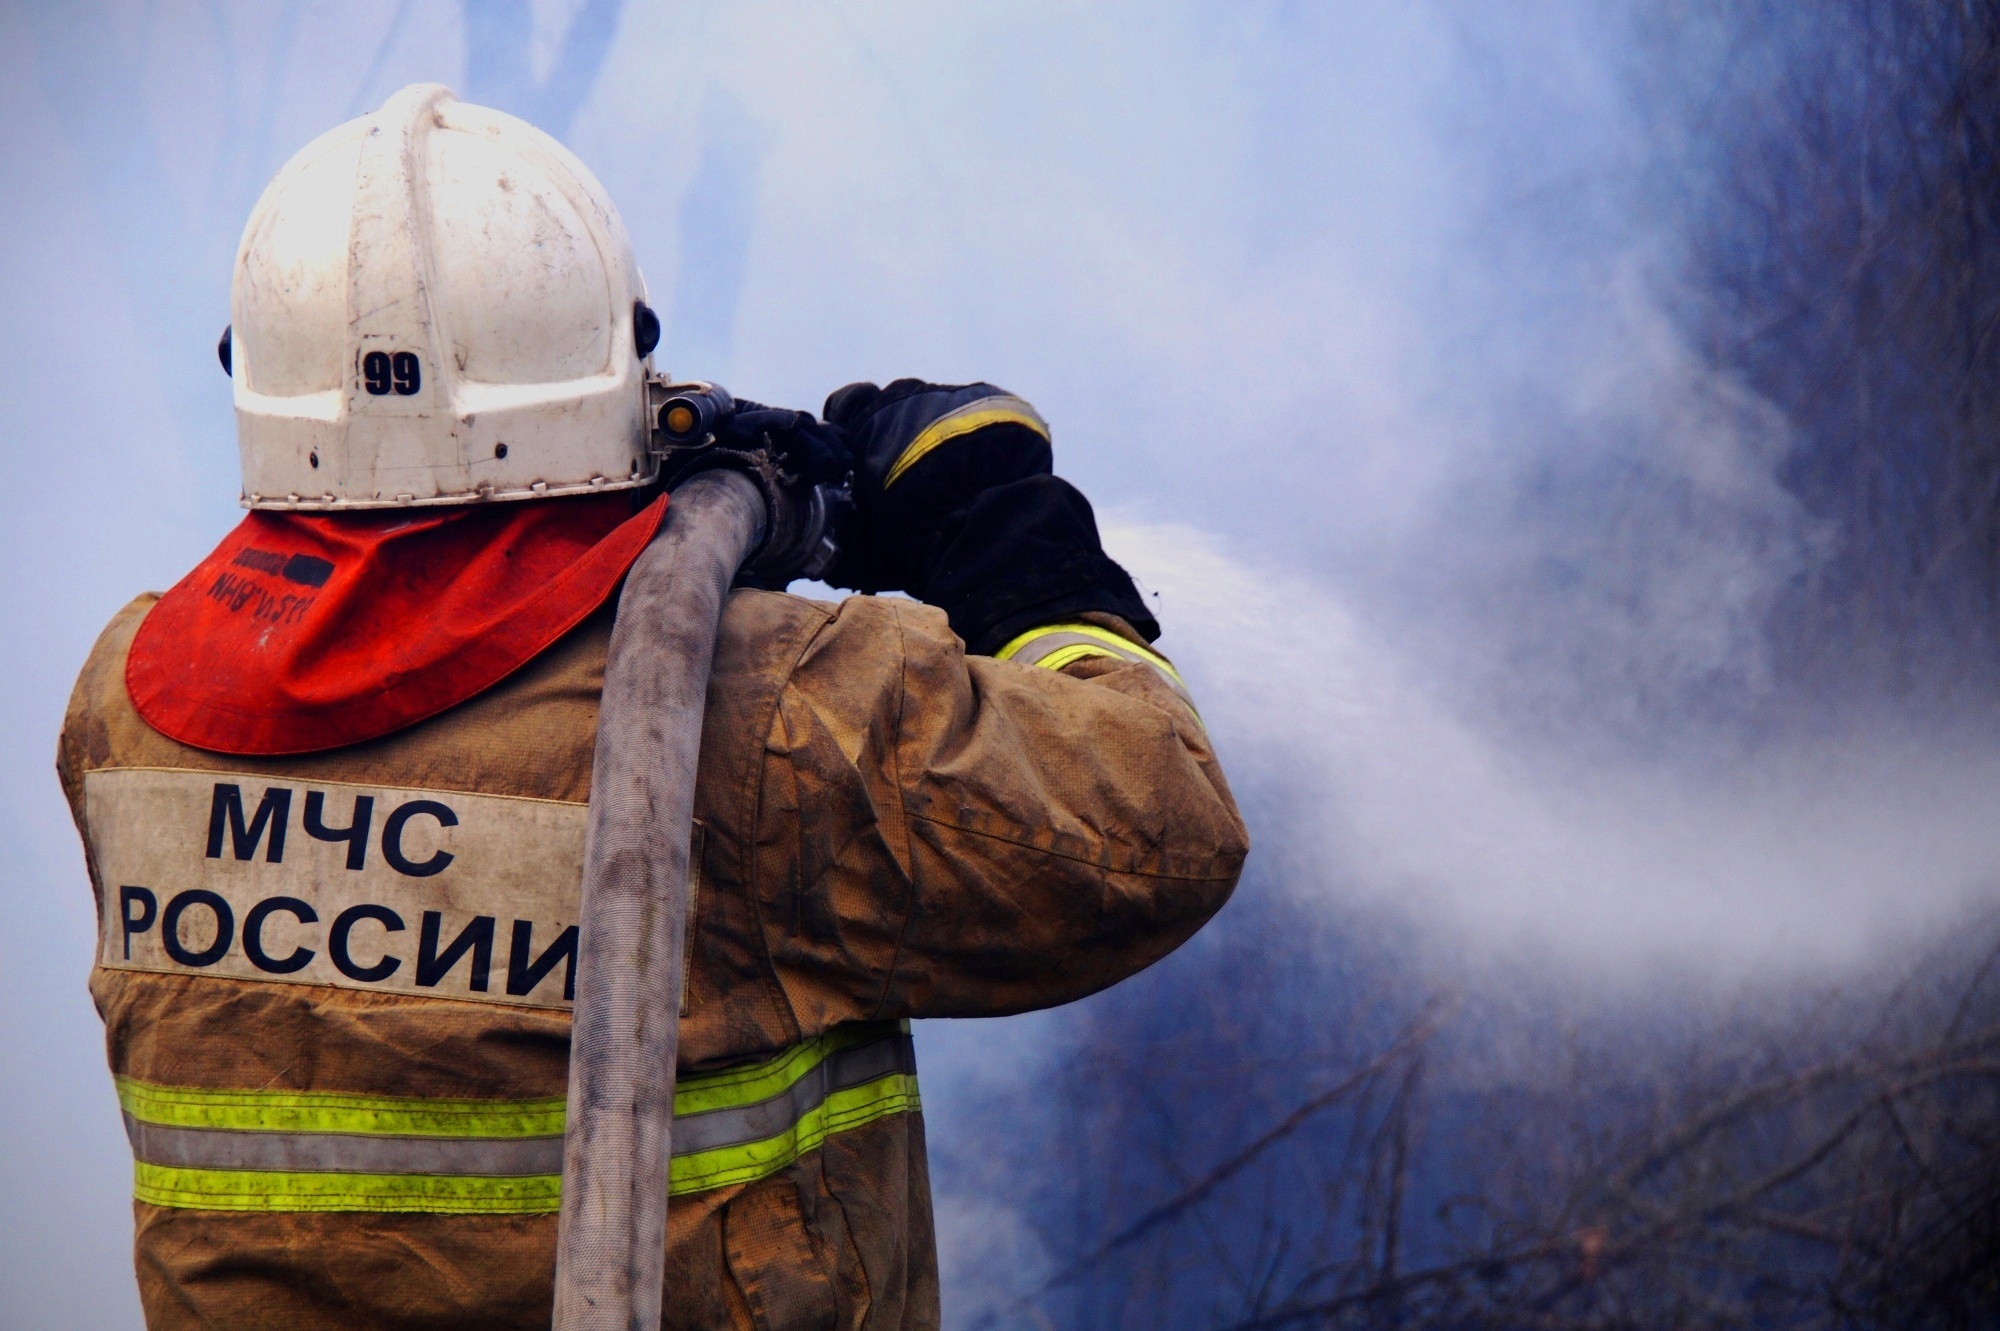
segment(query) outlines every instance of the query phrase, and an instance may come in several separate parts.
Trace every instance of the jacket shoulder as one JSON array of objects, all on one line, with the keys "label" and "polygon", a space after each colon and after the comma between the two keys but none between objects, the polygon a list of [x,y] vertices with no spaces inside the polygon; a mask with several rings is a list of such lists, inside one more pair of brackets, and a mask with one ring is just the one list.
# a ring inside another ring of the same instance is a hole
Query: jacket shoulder
[{"label": "jacket shoulder", "polygon": [[[784,663],[772,662],[773,680],[829,720],[837,719],[885,737],[895,731],[912,663],[941,658],[962,661],[963,647],[941,610],[904,598],[855,595],[836,604],[765,593],[739,593],[731,608],[743,601],[745,613],[737,626],[725,620],[725,637],[731,629],[756,635],[769,649],[784,653]],[[853,742],[841,745],[854,755]]]},{"label": "jacket shoulder", "polygon": [[80,807],[82,777],[86,771],[106,765],[125,743],[139,741],[151,731],[130,704],[124,681],[125,665],[134,634],[161,594],[147,591],[134,599],[115,615],[96,639],[72,690],[58,744],[57,769],[65,792],[74,807]]},{"label": "jacket shoulder", "polygon": [[815,682],[832,675],[871,692],[901,675],[903,656],[920,640],[926,648],[957,642],[942,612],[914,601],[856,594],[836,604],[787,594],[746,589],[732,593],[725,614],[715,670],[718,680],[754,669],[780,687]]}]

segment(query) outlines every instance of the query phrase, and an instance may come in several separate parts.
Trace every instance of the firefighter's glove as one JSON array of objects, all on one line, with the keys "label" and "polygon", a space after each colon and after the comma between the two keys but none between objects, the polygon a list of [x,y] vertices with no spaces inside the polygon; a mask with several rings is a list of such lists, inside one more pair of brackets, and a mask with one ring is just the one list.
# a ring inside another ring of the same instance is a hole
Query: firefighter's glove
[{"label": "firefighter's glove", "polygon": [[989,384],[943,385],[902,378],[882,388],[870,383],[849,384],[830,395],[822,413],[829,424],[844,429],[855,460],[853,495],[858,518],[843,557],[829,574],[838,584],[866,591],[910,591],[923,582],[942,553],[938,540],[948,520],[988,489],[1028,477],[1050,475],[1053,463],[1047,427],[1029,404]]},{"label": "firefighter's glove", "polygon": [[843,429],[823,422],[806,412],[768,407],[753,401],[739,400],[736,409],[720,429],[718,442],[724,447],[752,452],[765,448],[772,452],[783,469],[808,485],[843,481],[853,464]]},{"label": "firefighter's glove", "polygon": [[870,383],[850,384],[829,396],[823,414],[829,423],[845,430],[854,461],[853,487],[858,519],[827,581],[867,591],[902,590],[947,611],[954,629],[973,652],[991,653],[1018,632],[1091,610],[1121,615],[1150,639],[1159,631],[1125,571],[1103,553],[1089,503],[1073,486],[1053,475],[1049,428],[1030,404],[989,384],[939,385],[906,378],[882,388]]}]

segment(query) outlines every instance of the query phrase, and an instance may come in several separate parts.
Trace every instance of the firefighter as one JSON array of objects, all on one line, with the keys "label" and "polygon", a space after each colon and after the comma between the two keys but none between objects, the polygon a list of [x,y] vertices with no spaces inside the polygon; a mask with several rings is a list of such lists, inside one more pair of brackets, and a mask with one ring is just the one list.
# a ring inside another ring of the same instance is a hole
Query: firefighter
[{"label": "firefighter", "polygon": [[[222,358],[232,376],[247,517],[192,574],[116,615],[81,671],[60,742],[59,771],[85,845],[102,931],[91,982],[135,1159],[136,1266],[152,1328],[527,1328],[549,1324],[580,869],[598,700],[621,577],[658,528],[668,501],[649,442],[645,383],[659,330],[619,219],[591,174],[557,142],[517,120],[418,85],[300,151],[260,198],[239,247]],[[744,588],[729,597],[708,694],[696,797],[694,902],[682,1007],[665,1324],[674,1328],[937,1327],[941,1314],[910,1018],[1009,1014],[1075,1000],[1135,973],[1186,940],[1231,894],[1247,838],[1201,723],[1128,576],[1101,551],[1088,502],[1052,472],[1048,427],[1028,403],[994,388],[904,381],[839,389],[816,417],[754,408],[739,413],[803,475],[853,475],[857,533],[828,577],[871,593],[836,605]]]}]

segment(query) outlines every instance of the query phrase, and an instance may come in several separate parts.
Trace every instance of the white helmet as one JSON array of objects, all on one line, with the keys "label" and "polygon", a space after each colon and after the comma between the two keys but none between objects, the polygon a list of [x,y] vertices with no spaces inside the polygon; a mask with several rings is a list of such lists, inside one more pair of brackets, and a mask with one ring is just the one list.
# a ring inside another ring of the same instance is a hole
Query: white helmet
[{"label": "white helmet", "polygon": [[658,465],[647,449],[646,380],[659,330],[620,220],[591,172],[555,140],[512,116],[463,103],[439,85],[410,85],[378,111],[336,128],[298,152],[266,189],[248,222],[237,254],[223,356],[232,374],[246,508],[334,510],[522,499],[634,487],[654,480]]}]

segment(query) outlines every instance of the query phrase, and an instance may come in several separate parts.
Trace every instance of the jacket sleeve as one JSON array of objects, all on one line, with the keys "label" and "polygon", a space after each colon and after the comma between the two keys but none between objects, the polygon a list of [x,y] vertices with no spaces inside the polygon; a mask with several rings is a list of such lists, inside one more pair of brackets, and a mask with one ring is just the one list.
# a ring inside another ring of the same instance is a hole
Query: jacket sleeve
[{"label": "jacket sleeve", "polygon": [[1221,907],[1235,886],[1247,849],[1247,834],[1198,717],[1185,702],[1177,679],[1116,620],[1071,626],[1081,647],[1042,656],[1043,665],[967,655],[941,612],[913,602],[854,597],[808,646],[782,695],[766,754],[758,890],[771,962],[804,1034],[851,1019],[999,1015],[1064,1003],[1116,983],[1175,949]]}]

